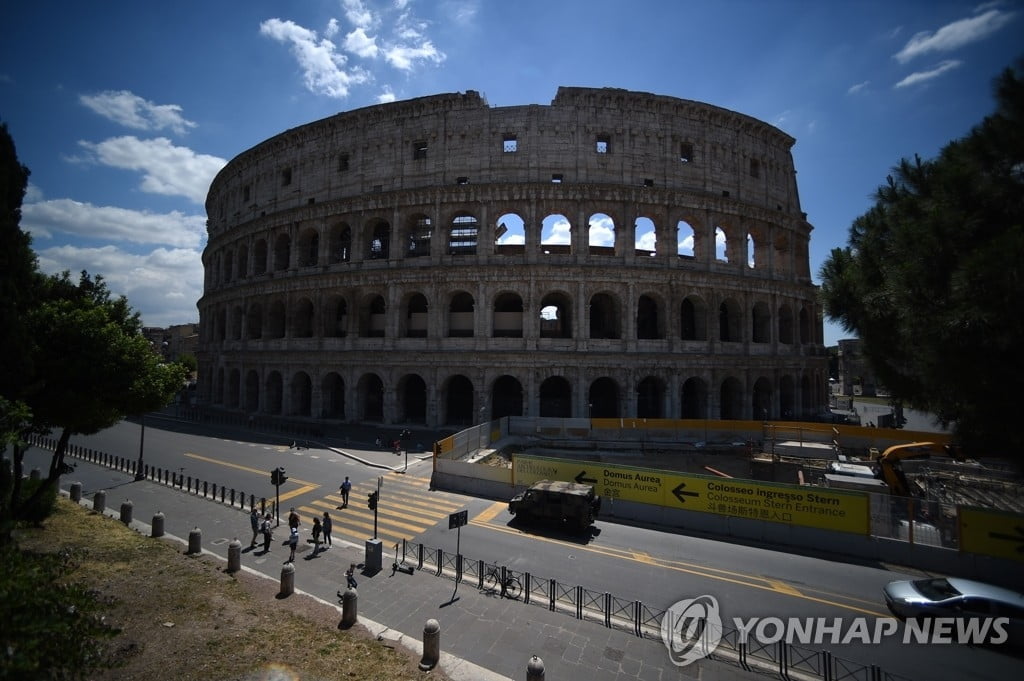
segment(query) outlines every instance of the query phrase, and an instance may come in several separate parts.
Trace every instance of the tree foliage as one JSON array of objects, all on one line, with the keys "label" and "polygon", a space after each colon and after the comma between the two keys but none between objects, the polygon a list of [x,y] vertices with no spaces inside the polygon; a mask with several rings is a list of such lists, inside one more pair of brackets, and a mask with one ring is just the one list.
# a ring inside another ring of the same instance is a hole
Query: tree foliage
[{"label": "tree foliage", "polygon": [[1024,60],[1003,72],[995,82],[997,109],[962,139],[949,143],[934,160],[902,159],[876,193],[874,206],[851,225],[847,247],[834,249],[820,270],[825,314],[861,339],[865,356],[891,394],[917,408],[936,414],[942,423],[954,425],[956,435],[967,452],[977,456],[1010,456],[1024,461],[1024,436],[1010,429],[1020,407],[1006,396],[1024,380],[1024,319],[1018,311],[1024,292],[1024,76]]}]

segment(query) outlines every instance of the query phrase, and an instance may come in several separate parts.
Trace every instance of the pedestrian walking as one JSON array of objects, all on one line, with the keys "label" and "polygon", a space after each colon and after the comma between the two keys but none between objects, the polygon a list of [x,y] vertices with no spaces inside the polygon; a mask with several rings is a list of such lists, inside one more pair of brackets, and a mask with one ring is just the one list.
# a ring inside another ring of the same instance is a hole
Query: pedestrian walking
[{"label": "pedestrian walking", "polygon": [[268,553],[270,550],[272,539],[272,518],[270,513],[266,513],[261,524],[261,530],[263,534],[264,549],[264,553]]},{"label": "pedestrian walking", "polygon": [[250,520],[252,532],[252,537],[250,545],[250,549],[255,548],[257,544],[257,540],[260,530],[260,526],[261,518],[254,505],[253,507],[252,505],[250,515]]},{"label": "pedestrian walking", "polygon": [[340,487],[340,491],[343,499],[343,504],[342,508],[346,508],[348,505],[349,494],[352,486],[348,476],[346,476],[343,482]]},{"label": "pedestrian walking", "polygon": [[290,529],[297,530],[300,521],[298,515],[293,506],[290,510],[288,518],[288,524]]},{"label": "pedestrian walking", "polygon": [[347,585],[348,588],[355,589],[357,588],[357,583],[354,577],[356,567],[356,563],[352,563],[349,568],[345,573]]},{"label": "pedestrian walking", "polygon": [[286,563],[290,563],[294,562],[298,541],[298,528],[292,528],[289,535],[288,544],[290,548],[290,555]]},{"label": "pedestrian walking", "polygon": [[328,548],[332,546],[332,538],[331,533],[333,524],[328,512],[324,510],[323,516],[322,527],[323,537],[324,535],[325,548]]},{"label": "pedestrian walking", "polygon": [[320,549],[320,539],[322,528],[320,518],[314,516],[312,530],[311,530],[314,546],[314,555],[318,554]]}]

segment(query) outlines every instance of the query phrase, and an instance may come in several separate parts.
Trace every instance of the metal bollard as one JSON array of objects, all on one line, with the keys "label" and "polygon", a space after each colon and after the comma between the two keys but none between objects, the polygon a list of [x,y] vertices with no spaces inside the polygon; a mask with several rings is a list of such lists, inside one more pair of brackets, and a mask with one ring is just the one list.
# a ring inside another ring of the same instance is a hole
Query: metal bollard
[{"label": "metal bollard", "polygon": [[358,595],[355,589],[349,588],[342,595],[342,602],[343,610],[342,619],[339,628],[347,628],[352,626],[357,622],[358,599]]},{"label": "metal bollard", "polygon": [[81,501],[82,493],[82,482],[73,482],[70,486],[69,494],[70,496],[70,500],[75,503],[79,503]]},{"label": "metal bollard", "polygon": [[127,500],[120,505],[120,521],[126,525],[130,525],[132,521],[133,509],[133,503],[129,500]]},{"label": "metal bollard", "polygon": [[527,665],[527,681],[544,681],[545,677],[545,672],[543,660],[535,655],[533,655]]},{"label": "metal bollard", "polygon": [[280,596],[290,596],[294,591],[294,580],[295,568],[293,563],[287,563],[282,567],[280,583]]},{"label": "metal bollard", "polygon": [[427,671],[432,669],[438,664],[440,653],[440,627],[437,619],[428,619],[424,627],[423,640],[423,655],[419,665],[420,671]]},{"label": "metal bollard", "polygon": [[232,573],[239,571],[241,567],[241,543],[236,537],[229,544],[228,551],[227,572]]},{"label": "metal bollard", "polygon": [[105,501],[106,495],[105,490],[99,490],[94,494],[93,503],[93,510],[99,513],[103,513],[105,510]]},{"label": "metal bollard", "polygon": [[162,537],[164,534],[164,522],[165,518],[163,512],[158,512],[152,517],[151,536],[155,538]]},{"label": "metal bollard", "polygon": [[197,527],[190,531],[188,543],[188,554],[196,554],[201,553],[201,530]]}]

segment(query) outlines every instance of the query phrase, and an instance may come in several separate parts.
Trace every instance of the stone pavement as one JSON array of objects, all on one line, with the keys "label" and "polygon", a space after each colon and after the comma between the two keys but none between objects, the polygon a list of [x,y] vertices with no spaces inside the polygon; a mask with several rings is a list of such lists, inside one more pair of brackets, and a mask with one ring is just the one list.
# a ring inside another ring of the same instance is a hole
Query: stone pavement
[{"label": "stone pavement", "polygon": [[[440,622],[441,668],[455,680],[491,681],[527,678],[527,664],[534,654],[543,660],[547,679],[586,679],[590,681],[657,681],[663,679],[700,679],[710,681],[762,680],[775,675],[744,670],[732,661],[704,659],[682,669],[672,664],[661,641],[635,637],[632,633],[604,627],[601,623],[576,619],[569,614],[479,591],[472,584],[455,582],[426,571],[392,572],[393,555],[384,550],[384,570],[374,575],[358,574],[358,621],[379,637],[394,641],[421,654],[424,624],[431,618]],[[101,488],[106,491],[106,513],[118,518],[123,501],[132,500],[133,527],[148,536],[153,514],[164,513],[165,533],[187,545],[190,533],[197,527],[201,533],[203,550],[226,561],[229,541],[237,537],[243,544],[242,567],[279,582],[288,550],[281,542],[286,534],[278,528],[270,554],[247,549],[250,533],[248,515],[242,511],[149,481],[134,481],[129,475],[79,461],[76,471],[61,480],[65,492],[74,480],[82,483],[82,503],[92,508],[92,495]],[[344,588],[344,571],[351,562],[363,563],[365,547],[337,540],[332,548],[314,556],[312,545],[302,541],[295,560],[295,590],[337,605],[341,614],[339,590]],[[304,527],[303,540],[310,536]]]}]

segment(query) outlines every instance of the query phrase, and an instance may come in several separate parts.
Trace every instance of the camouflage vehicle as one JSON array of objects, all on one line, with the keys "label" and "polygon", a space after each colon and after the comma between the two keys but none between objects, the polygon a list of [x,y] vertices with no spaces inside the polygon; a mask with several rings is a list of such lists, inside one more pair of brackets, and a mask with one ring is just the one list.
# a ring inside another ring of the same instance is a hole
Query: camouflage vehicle
[{"label": "camouflage vehicle", "polygon": [[601,500],[595,493],[592,486],[570,482],[542,480],[534,484],[525,491],[514,496],[509,503],[509,512],[523,522],[539,521],[559,525],[564,524],[581,531],[586,530],[595,520],[600,510]]}]

